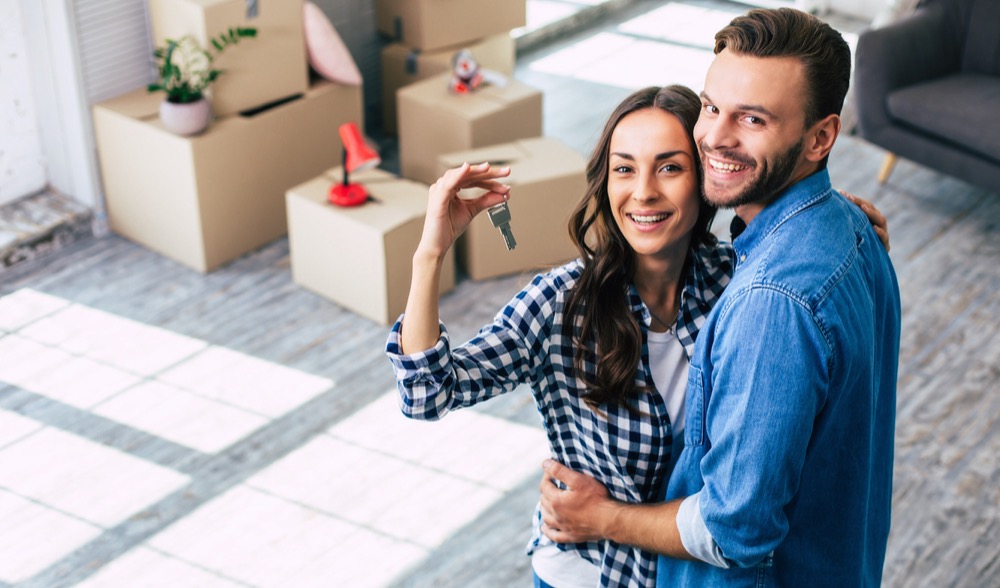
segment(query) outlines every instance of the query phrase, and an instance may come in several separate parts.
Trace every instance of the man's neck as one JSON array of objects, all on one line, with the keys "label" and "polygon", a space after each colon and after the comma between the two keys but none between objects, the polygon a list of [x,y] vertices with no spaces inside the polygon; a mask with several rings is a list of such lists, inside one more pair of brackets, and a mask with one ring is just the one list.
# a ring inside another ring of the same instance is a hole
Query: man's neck
[{"label": "man's neck", "polygon": [[806,178],[819,171],[819,166],[808,161],[806,165],[799,164],[789,181],[785,185],[763,199],[743,206],[734,207],[734,211],[739,218],[748,226],[757,215],[791,187]]}]

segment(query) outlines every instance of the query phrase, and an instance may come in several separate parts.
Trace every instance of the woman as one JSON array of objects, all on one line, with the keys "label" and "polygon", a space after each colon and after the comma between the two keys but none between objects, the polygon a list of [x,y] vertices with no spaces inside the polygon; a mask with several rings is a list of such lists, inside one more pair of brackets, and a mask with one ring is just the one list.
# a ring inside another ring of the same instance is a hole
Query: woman
[{"label": "woman", "polygon": [[[402,410],[408,417],[431,420],[529,383],[545,427],[553,457],[573,469],[586,472],[606,485],[614,498],[632,503],[658,499],[675,455],[674,439],[682,435],[688,360],[699,327],[733,271],[731,246],[718,243],[708,229],[716,211],[700,198],[700,166],[691,134],[700,111],[699,97],[683,86],[645,88],[630,95],[611,113],[587,167],[588,190],[570,219],[570,232],[581,258],[538,276],[468,342],[454,349],[438,313],[438,279],[445,252],[479,212],[507,199],[511,189],[500,181],[510,170],[482,164],[449,170],[431,187],[423,235],[413,258],[413,276],[405,313],[391,331],[386,350],[396,372]],[[654,578],[656,555],[608,541],[556,546],[541,533],[537,508],[529,547],[537,586],[645,586]],[[460,190],[474,186],[488,191],[474,200],[462,200]]]}]

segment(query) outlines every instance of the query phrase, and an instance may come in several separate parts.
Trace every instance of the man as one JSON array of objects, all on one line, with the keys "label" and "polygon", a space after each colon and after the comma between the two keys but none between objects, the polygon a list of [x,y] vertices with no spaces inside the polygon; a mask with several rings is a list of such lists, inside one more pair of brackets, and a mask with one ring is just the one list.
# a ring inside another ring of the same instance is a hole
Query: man
[{"label": "man", "polygon": [[889,258],[863,214],[832,191],[825,163],[840,130],[839,113],[849,85],[851,54],[840,34],[814,17],[791,9],[752,10],[719,32],[702,96],[703,108],[694,134],[702,157],[705,199],[719,207],[732,207],[747,227],[734,242],[738,262],[734,277],[700,331],[688,375],[685,442],[661,505],[632,505],[611,501],[600,483],[548,461],[542,499],[545,533],[557,543],[604,538],[662,553],[656,574],[659,586],[879,586],[889,530],[900,315],[898,286]]}]

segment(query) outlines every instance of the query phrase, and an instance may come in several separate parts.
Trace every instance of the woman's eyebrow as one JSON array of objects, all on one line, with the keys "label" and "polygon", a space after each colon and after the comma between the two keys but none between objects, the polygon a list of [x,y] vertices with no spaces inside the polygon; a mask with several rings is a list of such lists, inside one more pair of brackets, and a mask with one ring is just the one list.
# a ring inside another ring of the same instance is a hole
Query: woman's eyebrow
[{"label": "woman's eyebrow", "polygon": [[[660,153],[655,156],[655,160],[667,159],[679,155],[691,155],[685,150],[679,149]],[[634,161],[635,157],[630,154],[621,152],[611,152],[611,155],[619,157],[627,160]]]}]

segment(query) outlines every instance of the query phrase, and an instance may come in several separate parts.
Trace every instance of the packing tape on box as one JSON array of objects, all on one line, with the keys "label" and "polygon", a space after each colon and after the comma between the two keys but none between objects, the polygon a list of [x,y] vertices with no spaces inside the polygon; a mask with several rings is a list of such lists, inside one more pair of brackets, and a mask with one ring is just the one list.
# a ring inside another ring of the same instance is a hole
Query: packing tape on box
[{"label": "packing tape on box", "polygon": [[406,54],[405,65],[405,70],[408,75],[414,75],[418,73],[418,63],[420,52],[418,49],[412,49]]}]

